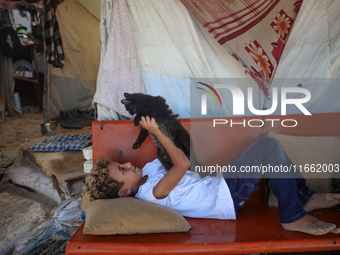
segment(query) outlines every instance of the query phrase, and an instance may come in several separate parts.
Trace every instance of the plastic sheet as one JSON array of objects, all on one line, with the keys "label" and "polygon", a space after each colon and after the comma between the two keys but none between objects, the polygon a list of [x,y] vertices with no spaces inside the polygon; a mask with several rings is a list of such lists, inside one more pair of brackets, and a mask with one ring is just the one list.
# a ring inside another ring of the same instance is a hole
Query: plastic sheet
[{"label": "plastic sheet", "polygon": [[[55,210],[52,217],[47,221],[33,229],[21,237],[16,244],[15,250],[15,254],[27,254],[35,249],[39,247],[39,245],[49,239],[67,240],[71,237],[73,233],[80,225],[84,219],[84,213],[82,208],[82,204],[80,199],[76,200],[63,200]],[[55,243],[59,245],[59,242],[52,241],[52,243]]]}]

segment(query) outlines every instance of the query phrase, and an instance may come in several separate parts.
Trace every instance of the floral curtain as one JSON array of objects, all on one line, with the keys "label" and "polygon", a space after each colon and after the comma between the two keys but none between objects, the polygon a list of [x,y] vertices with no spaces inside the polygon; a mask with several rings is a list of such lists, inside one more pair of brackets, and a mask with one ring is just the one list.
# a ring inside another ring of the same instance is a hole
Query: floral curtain
[{"label": "floral curtain", "polygon": [[207,29],[209,33],[239,61],[245,69],[245,72],[255,79],[264,95],[268,98],[270,85],[285,45],[302,2],[302,0],[180,0],[198,21]]}]

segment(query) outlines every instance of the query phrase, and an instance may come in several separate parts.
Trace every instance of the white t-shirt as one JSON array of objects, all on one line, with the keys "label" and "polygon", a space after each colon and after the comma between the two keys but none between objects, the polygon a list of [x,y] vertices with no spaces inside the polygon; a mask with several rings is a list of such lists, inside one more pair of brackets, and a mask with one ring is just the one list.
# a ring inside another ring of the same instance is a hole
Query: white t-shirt
[{"label": "white t-shirt", "polygon": [[162,199],[156,199],[153,194],[153,188],[163,177],[167,172],[167,171],[157,158],[155,160],[145,165],[143,169],[143,176],[148,175],[148,179],[144,184],[140,186],[138,191],[135,197],[139,199],[155,203],[162,206],[171,208],[177,211],[184,216],[188,217],[199,218],[228,219],[236,219],[236,215],[232,198],[227,184],[220,173],[217,177],[208,177],[201,178],[198,174],[188,170],[177,186],[170,192],[168,196]]}]

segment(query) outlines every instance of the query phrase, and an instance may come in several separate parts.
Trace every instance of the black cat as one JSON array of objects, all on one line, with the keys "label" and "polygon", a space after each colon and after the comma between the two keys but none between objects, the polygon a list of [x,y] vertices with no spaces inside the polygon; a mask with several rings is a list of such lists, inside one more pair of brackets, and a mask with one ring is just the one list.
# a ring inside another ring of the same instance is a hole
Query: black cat
[{"label": "black cat", "polygon": [[[176,146],[182,150],[190,160],[190,153],[193,161],[190,162],[196,162],[193,150],[190,149],[191,141],[190,136],[186,129],[181,124],[179,120],[177,119],[178,115],[173,114],[163,97],[158,96],[154,96],[138,93],[131,94],[127,93],[123,93],[126,99],[120,100],[125,106],[126,110],[132,115],[136,115],[134,119],[134,125],[138,126],[142,116],[146,116],[153,117],[158,125],[160,130],[173,141]],[[154,135],[153,135],[141,126],[140,127],[140,132],[136,141],[133,145],[133,149],[139,149],[149,134],[151,136],[157,148],[157,156],[158,158],[165,168],[169,170],[173,165],[171,159],[166,150]]]}]

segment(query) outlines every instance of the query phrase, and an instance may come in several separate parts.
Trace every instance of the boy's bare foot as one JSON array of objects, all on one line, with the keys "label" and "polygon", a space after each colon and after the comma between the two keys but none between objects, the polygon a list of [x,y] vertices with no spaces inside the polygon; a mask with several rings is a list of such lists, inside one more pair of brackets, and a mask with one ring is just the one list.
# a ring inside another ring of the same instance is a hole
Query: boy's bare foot
[{"label": "boy's bare foot", "polygon": [[317,209],[330,208],[331,208],[339,204],[340,204],[340,194],[328,193],[314,193],[313,195],[308,202],[304,205],[304,209],[306,212],[310,212]]},{"label": "boy's bare foot", "polygon": [[307,215],[295,222],[291,223],[282,224],[283,228],[286,230],[290,231],[294,231],[315,235],[321,235],[326,234],[330,232],[336,233],[340,233],[340,229],[336,228],[335,224],[323,222],[314,217],[310,215]]}]

